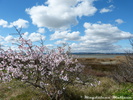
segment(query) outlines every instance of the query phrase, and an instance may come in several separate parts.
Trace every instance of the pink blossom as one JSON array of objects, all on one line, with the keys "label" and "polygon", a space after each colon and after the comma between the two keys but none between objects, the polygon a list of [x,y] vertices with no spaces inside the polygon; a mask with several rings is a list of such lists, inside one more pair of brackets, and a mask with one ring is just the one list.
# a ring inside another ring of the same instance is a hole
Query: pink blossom
[{"label": "pink blossom", "polygon": [[[81,64],[79,64],[77,60],[74,60],[74,58],[68,55],[67,50],[66,51],[65,47],[61,47],[54,49],[50,49],[44,46],[40,46],[34,45],[33,44],[30,40],[27,40],[23,38],[20,38],[16,41],[18,41],[18,51],[13,50],[11,49],[0,51],[0,81],[10,81],[13,79],[18,79],[18,78],[22,81],[23,81],[36,84],[36,86],[39,86],[45,89],[45,91],[51,98],[51,95],[54,95],[54,93],[60,94],[65,87],[64,86],[65,82],[71,81],[75,80],[71,78],[75,78],[76,79],[75,73],[80,73],[83,67]],[[54,87],[53,92],[51,89],[47,88],[45,84],[49,84]],[[58,88],[55,84],[55,83],[57,80],[61,88]]]}]

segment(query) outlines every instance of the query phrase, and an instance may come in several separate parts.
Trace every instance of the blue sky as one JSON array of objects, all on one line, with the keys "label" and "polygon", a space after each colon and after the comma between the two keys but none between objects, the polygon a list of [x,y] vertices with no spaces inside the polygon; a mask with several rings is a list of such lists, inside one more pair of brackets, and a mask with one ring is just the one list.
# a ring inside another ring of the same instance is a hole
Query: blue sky
[{"label": "blue sky", "polygon": [[37,44],[41,36],[45,42],[45,46],[54,47],[60,45],[63,43],[68,43],[72,50],[72,52],[100,52],[104,53],[117,52],[124,52],[124,50],[130,50],[131,48],[128,39],[133,37],[133,19],[132,21],[133,15],[132,10],[133,8],[132,3],[133,5],[133,0],[0,0],[0,43],[6,50],[10,45],[13,49],[17,48],[15,46],[10,44],[18,37],[10,34],[16,32],[13,26],[15,26],[18,28],[22,27],[22,31],[24,38],[29,39]]}]

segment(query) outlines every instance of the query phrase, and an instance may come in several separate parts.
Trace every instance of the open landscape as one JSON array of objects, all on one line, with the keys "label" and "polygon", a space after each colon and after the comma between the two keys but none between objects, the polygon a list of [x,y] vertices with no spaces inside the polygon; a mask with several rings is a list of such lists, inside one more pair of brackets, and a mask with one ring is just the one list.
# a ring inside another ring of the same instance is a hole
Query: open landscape
[{"label": "open landscape", "polygon": [[[65,100],[104,100],[115,100],[113,99],[122,100],[132,100],[133,98],[133,83],[127,82],[121,82],[118,80],[117,80],[115,76],[117,76],[118,67],[122,62],[126,60],[125,56],[124,55],[122,56],[116,56],[109,58],[83,58],[79,57],[78,60],[81,64],[85,65],[85,67],[83,71],[79,74],[80,79],[81,77],[82,82],[77,82],[72,85],[70,85],[67,87],[64,97],[65,95]],[[18,80],[12,80],[11,82],[7,83],[1,83],[0,86],[0,100],[49,100],[47,95],[38,88],[36,88],[29,84],[26,84]]]},{"label": "open landscape", "polygon": [[133,0],[0,0],[0,100],[133,100],[133,12]]}]

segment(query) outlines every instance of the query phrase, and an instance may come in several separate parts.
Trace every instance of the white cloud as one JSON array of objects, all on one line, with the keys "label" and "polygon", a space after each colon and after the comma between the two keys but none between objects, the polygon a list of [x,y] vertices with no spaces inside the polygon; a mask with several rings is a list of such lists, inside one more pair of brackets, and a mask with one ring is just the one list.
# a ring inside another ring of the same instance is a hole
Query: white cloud
[{"label": "white cloud", "polygon": [[72,52],[84,52],[97,53],[110,53],[115,52],[113,53],[119,52],[117,53],[123,52],[120,46],[116,45],[106,45],[108,46],[104,45],[100,44],[101,45],[85,45],[81,43],[77,44],[78,43],[74,43],[70,45]]},{"label": "white cloud", "polygon": [[24,36],[28,36],[28,34],[30,33],[26,32],[22,35]]},{"label": "white cloud", "polygon": [[45,36],[40,34],[41,33],[36,33],[34,32],[30,34],[28,38],[29,39],[33,42],[39,41],[40,39],[45,40]]},{"label": "white cloud", "polygon": [[122,52],[122,47],[116,44],[121,40],[128,39],[132,37],[133,37],[133,34],[121,30],[117,27],[110,24],[103,24],[102,22],[93,24],[91,23],[86,23],[88,22],[84,23],[85,33],[85,35],[80,36],[80,32],[61,31],[57,31],[49,37],[51,37],[51,40],[54,40],[59,39],[54,43],[59,45],[61,45],[60,44],[69,42],[73,52],[101,52],[105,53],[106,52]]},{"label": "white cloud", "polygon": [[110,6],[106,8],[102,8],[100,11],[100,13],[103,13],[112,12],[115,7],[112,5],[110,5]]},{"label": "white cloud", "polygon": [[17,51],[19,51],[19,47],[18,49],[17,45],[13,45],[9,46],[7,45],[5,45],[1,48],[5,50],[11,49]]},{"label": "white cloud", "polygon": [[45,33],[45,29],[44,28],[40,28],[36,31],[39,33]]},{"label": "white cloud", "polygon": [[100,10],[100,13],[112,12],[110,11],[113,11],[107,8],[103,8]]},{"label": "white cloud", "polygon": [[52,45],[54,44],[47,44],[46,47],[51,48],[55,47]]},{"label": "white cloud", "polygon": [[102,22],[101,21],[97,21],[97,23],[101,24]]},{"label": "white cloud", "polygon": [[34,6],[31,8],[26,9],[26,11],[30,16],[32,20],[32,22],[33,24],[38,26],[39,27],[46,27],[52,29],[50,28],[55,29],[65,29],[70,27],[70,25],[74,25],[78,23],[77,17],[88,16],[94,15],[97,10],[93,5],[93,1],[96,1],[94,0],[65,0],[67,1],[59,0],[47,0],[49,1],[45,2],[45,5],[40,5]]},{"label": "white cloud", "polygon": [[0,41],[1,41],[5,38],[3,36],[0,36]]},{"label": "white cloud", "polygon": [[18,20],[11,23],[10,22],[10,27],[17,26],[19,28],[23,27],[21,28],[27,28],[28,27],[28,23],[30,23],[26,20],[22,19],[18,19]]},{"label": "white cloud", "polygon": [[116,23],[121,24],[125,22],[121,19],[116,19],[115,22],[118,22]]},{"label": "white cloud", "polygon": [[0,19],[0,26],[5,27],[9,26],[8,25],[8,22],[2,19]]},{"label": "white cloud", "polygon": [[29,32],[26,32],[22,34],[23,38],[26,39],[28,38]]},{"label": "white cloud", "polygon": [[63,40],[59,40],[54,43],[58,45],[62,44],[66,44],[67,42]]},{"label": "white cloud", "polygon": [[19,28],[22,27],[23,28],[27,28],[28,26],[29,21],[28,23],[28,21],[23,19],[19,19],[15,21],[10,23],[10,24],[6,21],[2,19],[0,19],[0,26],[4,27],[5,28],[13,28],[11,27],[15,26]]},{"label": "white cloud", "polygon": [[68,40],[79,40],[80,38],[79,34],[81,33],[78,31],[70,33],[69,31],[63,31],[61,32],[57,31],[49,37],[51,37],[51,40],[59,39]]},{"label": "white cloud", "polygon": [[[90,16],[95,14],[93,13],[95,13],[97,9],[92,5],[92,1],[95,1],[93,0],[89,0],[91,1],[85,0],[83,2],[78,4],[76,8],[73,10],[75,10],[75,14],[79,16],[80,17],[82,17],[83,15],[86,16]],[[83,0],[78,0],[81,1]]]},{"label": "white cloud", "polygon": [[7,42],[12,42],[14,38],[13,36],[9,35],[3,39]]},{"label": "white cloud", "polygon": [[108,0],[107,3],[109,3],[113,2],[113,0]]},{"label": "white cloud", "polygon": [[96,42],[98,43],[111,41],[113,42],[123,39],[127,39],[131,37],[133,37],[133,35],[131,33],[122,31],[116,27],[110,24],[97,24],[85,23],[84,26],[86,28],[85,32],[85,36],[82,37],[83,40],[87,38],[90,42],[91,40],[95,42],[92,43]]},{"label": "white cloud", "polygon": [[116,45],[117,42],[121,40],[127,39],[133,37],[133,33],[132,35],[131,33],[122,31],[117,27],[110,24],[96,24],[86,23],[84,24],[85,30],[85,34],[83,37],[82,35],[79,43],[72,43],[71,46],[73,51],[78,52],[122,52],[121,46]]}]

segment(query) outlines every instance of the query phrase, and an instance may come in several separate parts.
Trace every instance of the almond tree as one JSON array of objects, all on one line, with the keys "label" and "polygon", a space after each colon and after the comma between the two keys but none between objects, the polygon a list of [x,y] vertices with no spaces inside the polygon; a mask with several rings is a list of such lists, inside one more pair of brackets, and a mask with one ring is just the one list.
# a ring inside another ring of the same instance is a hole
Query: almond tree
[{"label": "almond tree", "polygon": [[39,46],[33,44],[30,40],[26,39],[23,38],[19,31],[18,32],[20,36],[16,43],[17,45],[17,50],[8,49],[8,50],[1,49],[0,54],[0,82],[9,82],[13,79],[17,79],[23,81],[32,85],[40,88],[48,95],[51,100],[60,100],[63,96],[65,90],[68,85],[69,84],[73,84],[76,78],[77,78],[77,74],[79,74],[82,70],[85,67],[79,63],[78,62],[77,60],[73,59],[73,57],[69,55],[68,54],[68,53],[65,46],[59,47],[55,49],[52,49],[52,50],[43,45]]}]

